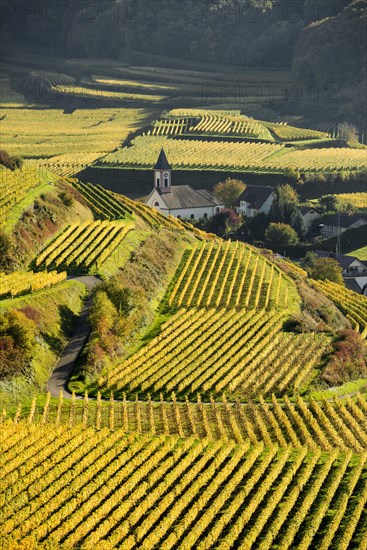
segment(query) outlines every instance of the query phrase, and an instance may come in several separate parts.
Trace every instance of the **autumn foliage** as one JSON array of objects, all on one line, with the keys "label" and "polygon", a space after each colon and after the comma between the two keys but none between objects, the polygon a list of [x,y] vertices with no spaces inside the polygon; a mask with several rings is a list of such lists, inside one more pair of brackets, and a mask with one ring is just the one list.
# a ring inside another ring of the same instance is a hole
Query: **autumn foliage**
[{"label": "autumn foliage", "polygon": [[334,385],[340,385],[349,381],[367,376],[367,346],[360,334],[355,331],[347,328],[339,333],[339,337],[334,346],[335,350],[326,368],[323,373],[322,378],[328,383]]}]

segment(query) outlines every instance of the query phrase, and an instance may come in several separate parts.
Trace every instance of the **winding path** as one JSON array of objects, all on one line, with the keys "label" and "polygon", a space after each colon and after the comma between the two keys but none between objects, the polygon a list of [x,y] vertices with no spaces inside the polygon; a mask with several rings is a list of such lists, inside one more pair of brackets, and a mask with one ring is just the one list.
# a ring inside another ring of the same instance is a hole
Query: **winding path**
[{"label": "winding path", "polygon": [[94,276],[80,276],[78,277],[70,277],[69,280],[76,280],[86,285],[88,291],[88,295],[69,340],[60,357],[47,383],[47,389],[53,397],[58,397],[62,390],[64,398],[71,398],[72,396],[67,387],[68,380],[72,374],[75,363],[78,357],[86,344],[90,334],[90,327],[88,321],[89,310],[91,305],[91,290],[97,285],[101,283],[100,279]]}]

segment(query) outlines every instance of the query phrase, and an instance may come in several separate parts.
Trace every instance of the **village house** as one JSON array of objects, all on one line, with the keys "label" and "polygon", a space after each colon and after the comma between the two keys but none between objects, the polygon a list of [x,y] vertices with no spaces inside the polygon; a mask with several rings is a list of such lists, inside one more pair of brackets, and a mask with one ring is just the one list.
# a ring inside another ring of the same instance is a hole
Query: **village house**
[{"label": "village house", "polygon": [[319,211],[312,207],[302,206],[299,209],[302,221],[302,223],[304,230],[308,232],[315,221],[321,218],[321,215]]},{"label": "village house", "polygon": [[365,263],[357,258],[356,257],[344,255],[326,251],[316,250],[317,256],[321,258],[332,258],[338,261],[339,264],[342,269],[342,275],[347,288],[361,294],[367,295],[367,267]]},{"label": "village house", "polygon": [[359,216],[354,215],[340,214],[334,214],[326,217],[322,218],[320,223],[321,233],[322,237],[326,238],[330,238],[342,233],[349,229],[353,229],[365,225],[367,225],[367,221],[363,218]]},{"label": "village house", "polygon": [[196,190],[189,185],[182,185],[176,186],[172,185],[172,169],[168,161],[164,151],[162,148],[157,162],[154,168],[154,188],[146,200],[146,204],[155,208],[165,215],[171,215],[181,219],[195,220],[212,218],[224,208],[224,203],[216,198],[214,194],[207,190]]},{"label": "village house", "polygon": [[242,214],[248,217],[254,217],[261,213],[267,214],[269,213],[275,197],[275,188],[268,186],[247,185],[247,187],[238,199],[237,208],[238,213]]}]

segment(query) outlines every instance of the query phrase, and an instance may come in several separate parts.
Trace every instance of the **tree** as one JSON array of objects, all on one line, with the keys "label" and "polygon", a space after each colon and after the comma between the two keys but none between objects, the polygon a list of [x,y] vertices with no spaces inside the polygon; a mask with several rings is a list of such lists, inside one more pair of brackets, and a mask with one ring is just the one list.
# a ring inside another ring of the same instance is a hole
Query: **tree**
[{"label": "tree", "polygon": [[226,208],[230,208],[234,206],[237,200],[246,188],[246,184],[240,180],[229,178],[227,178],[224,182],[220,182],[214,186],[214,193],[216,197],[224,202]]},{"label": "tree", "polygon": [[301,215],[298,207],[299,197],[296,191],[289,185],[285,184],[276,188],[274,201],[271,208],[269,216],[272,221],[291,225],[300,235],[302,232],[302,224]]},{"label": "tree", "polygon": [[321,209],[325,212],[335,213],[337,210],[338,204],[337,197],[334,195],[324,195],[326,196],[322,196],[319,200],[319,205]]},{"label": "tree", "polygon": [[268,243],[275,248],[280,249],[289,246],[297,244],[299,239],[297,233],[290,225],[282,223],[277,223],[271,222],[265,232],[265,238]]},{"label": "tree", "polygon": [[342,275],[342,269],[338,261],[331,257],[329,258],[317,258],[313,266],[309,269],[309,274],[312,279],[334,282],[344,286],[344,281]]}]

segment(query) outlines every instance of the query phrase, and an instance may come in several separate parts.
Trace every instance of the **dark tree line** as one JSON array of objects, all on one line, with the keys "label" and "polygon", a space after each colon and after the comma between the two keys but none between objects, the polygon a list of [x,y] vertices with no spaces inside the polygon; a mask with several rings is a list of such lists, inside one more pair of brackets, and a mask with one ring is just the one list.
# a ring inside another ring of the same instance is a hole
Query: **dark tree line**
[{"label": "dark tree line", "polygon": [[301,86],[303,101],[317,101],[319,95],[330,105],[337,102],[341,120],[348,120],[361,127],[365,126],[366,34],[367,0],[100,0],[96,2],[81,0],[66,2],[59,0],[16,0],[12,2],[0,0],[3,37],[7,45],[17,43],[47,47],[47,51],[73,57],[108,57],[129,59],[129,51],[139,51],[160,55],[204,61],[215,61],[267,68],[292,67],[296,82]]}]

